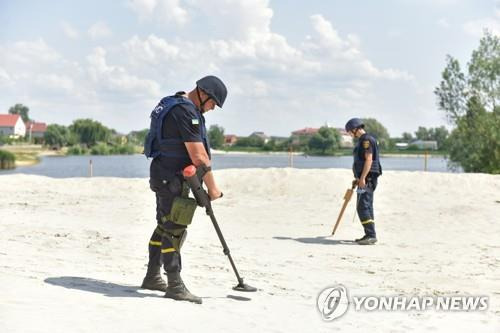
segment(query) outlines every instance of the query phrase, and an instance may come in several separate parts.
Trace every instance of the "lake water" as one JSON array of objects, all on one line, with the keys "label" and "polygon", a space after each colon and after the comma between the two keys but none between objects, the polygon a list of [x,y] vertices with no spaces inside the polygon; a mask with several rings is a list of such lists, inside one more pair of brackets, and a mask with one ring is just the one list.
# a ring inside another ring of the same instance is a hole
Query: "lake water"
[{"label": "lake water", "polygon": [[[84,177],[89,176],[89,161],[92,160],[93,168],[93,175],[99,177],[120,177],[125,178],[148,177],[150,160],[146,159],[143,155],[115,155],[111,156],[78,156],[56,157],[44,157],[38,165],[24,167],[19,167],[13,170],[0,171],[0,175],[17,173],[41,175],[57,178]],[[280,168],[289,166],[289,156],[285,154],[214,154],[212,158],[213,169],[240,168],[266,168],[275,167]],[[302,169],[317,168],[343,168],[350,169],[352,165],[352,156],[329,157],[293,156],[293,167]],[[384,157],[380,159],[384,170],[424,171],[424,158],[412,157]],[[447,160],[441,157],[428,157],[427,170],[433,172],[453,172],[447,168]]]}]

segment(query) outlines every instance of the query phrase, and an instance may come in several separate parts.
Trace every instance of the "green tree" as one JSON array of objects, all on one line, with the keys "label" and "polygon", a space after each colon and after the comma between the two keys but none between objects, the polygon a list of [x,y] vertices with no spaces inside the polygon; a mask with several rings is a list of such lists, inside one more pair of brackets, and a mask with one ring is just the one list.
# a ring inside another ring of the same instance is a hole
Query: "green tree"
[{"label": "green tree", "polygon": [[467,172],[484,172],[498,174],[500,173],[500,148],[499,144],[500,140],[500,108],[498,105],[493,112],[488,112],[481,103],[478,98],[472,97],[469,101],[466,114],[457,120],[457,126],[452,132],[449,138],[449,149],[450,159],[461,166]]},{"label": "green tree", "polygon": [[468,66],[468,83],[470,91],[470,95],[477,97],[486,110],[493,111],[499,105],[500,91],[500,37],[489,32],[487,30],[480,42],[478,49],[472,52],[472,58]]},{"label": "green tree", "polygon": [[208,131],[208,136],[210,143],[211,147],[216,148],[214,149],[220,148],[222,147],[225,141],[224,130],[224,128],[220,126],[216,125],[211,125]]},{"label": "green tree", "polygon": [[277,149],[277,145],[276,140],[272,139],[271,139],[266,143],[264,144],[263,149],[266,151],[275,151]]},{"label": "green tree", "polygon": [[47,129],[44,135],[45,143],[50,146],[54,146],[59,148],[67,145],[70,139],[70,135],[69,130],[65,126],[54,124],[47,125]]},{"label": "green tree", "polygon": [[265,140],[260,137],[256,136],[251,136],[247,137],[239,137],[235,144],[235,146],[242,147],[253,147],[262,148],[264,145],[264,141]]},{"label": "green tree", "polygon": [[127,137],[129,143],[137,145],[143,145],[146,137],[149,131],[149,129],[142,129],[144,130],[137,131],[133,131],[128,134]]},{"label": "green tree", "polygon": [[413,137],[411,133],[405,132],[402,135],[402,140],[406,142],[409,142],[413,140]]},{"label": "green tree", "polygon": [[426,128],[421,126],[420,125],[415,133],[415,137],[419,140],[431,140],[431,130],[429,130]]},{"label": "green tree", "polygon": [[90,147],[94,146],[97,142],[106,142],[110,138],[111,134],[111,130],[107,128],[100,123],[96,121],[89,119],[78,119],[73,122],[73,124],[69,126],[69,130],[76,136],[78,143],[86,145]]},{"label": "green tree", "polygon": [[334,128],[324,126],[319,129],[318,133],[314,134],[310,139],[308,143],[308,148],[311,153],[315,154],[319,154],[323,155],[332,154],[339,148],[341,138],[339,132]]},{"label": "green tree", "polygon": [[9,108],[8,113],[11,114],[16,114],[20,115],[22,119],[25,123],[29,121],[30,121],[29,114],[29,108],[26,106],[22,104],[15,104],[15,105]]},{"label": "green tree", "polygon": [[438,149],[443,150],[447,150],[447,146],[448,142],[447,140],[449,136],[449,131],[443,126],[439,127],[438,127],[431,129],[431,138],[436,141],[438,145]]},{"label": "green tree", "polygon": [[449,135],[448,130],[444,126],[433,128],[427,128],[420,126],[415,133],[416,138],[420,140],[432,140],[437,142],[439,149],[443,150],[446,149],[446,141]]},{"label": "green tree", "polygon": [[479,47],[473,51],[471,59],[467,67],[468,71],[467,76],[461,72],[458,61],[448,55],[446,67],[442,74],[442,81],[435,91],[438,101],[438,105],[446,114],[451,123],[455,126],[447,142],[449,146],[450,160],[455,163],[461,165],[466,172],[477,172],[500,173],[500,110],[499,104],[500,98],[500,37],[486,31],[480,42]]},{"label": "green tree", "polygon": [[365,118],[363,119],[362,119],[365,125],[365,128],[366,132],[371,134],[375,136],[381,148],[385,149],[389,148],[390,141],[390,137],[388,132],[386,128],[378,121],[376,119],[370,118]]},{"label": "green tree", "polygon": [[459,61],[448,55],[447,58],[447,63],[446,67],[442,73],[442,80],[439,86],[434,90],[438,98],[438,107],[445,111],[449,122],[454,123],[465,113],[465,106],[468,93],[466,89],[467,82],[465,76],[461,71]]}]

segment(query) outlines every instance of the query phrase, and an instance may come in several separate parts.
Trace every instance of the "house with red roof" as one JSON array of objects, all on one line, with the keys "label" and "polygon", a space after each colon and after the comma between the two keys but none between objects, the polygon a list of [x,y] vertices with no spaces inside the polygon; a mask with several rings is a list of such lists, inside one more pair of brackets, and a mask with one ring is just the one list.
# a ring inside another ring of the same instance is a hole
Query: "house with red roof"
[{"label": "house with red roof", "polygon": [[[297,144],[306,138],[312,137],[315,134],[319,132],[319,128],[313,128],[305,127],[307,128],[300,129],[292,132],[293,144]],[[353,140],[351,136],[342,128],[336,128],[340,135],[340,148],[353,148]],[[328,125],[327,123],[327,127],[329,127]]]},{"label": "house with red roof", "polygon": [[14,114],[0,114],[0,135],[8,136],[13,137],[21,137],[26,135],[26,127],[20,115]]},{"label": "house with red roof", "polygon": [[312,136],[317,133],[318,133],[319,129],[320,128],[313,128],[305,127],[307,128],[300,129],[292,132],[292,136]]},{"label": "house with red roof", "polygon": [[238,139],[236,135],[228,134],[230,135],[225,135],[224,142],[225,144],[230,146],[234,145],[237,141]]},{"label": "house with red roof", "polygon": [[28,121],[26,124],[26,135],[31,138],[43,138],[45,133],[47,129],[47,125],[44,123],[36,122],[32,122]]},{"label": "house with red roof", "polygon": [[344,128],[336,128],[340,135],[341,140],[340,143],[340,147],[343,148],[353,148],[354,146],[353,138],[351,137],[347,131],[346,132]]}]

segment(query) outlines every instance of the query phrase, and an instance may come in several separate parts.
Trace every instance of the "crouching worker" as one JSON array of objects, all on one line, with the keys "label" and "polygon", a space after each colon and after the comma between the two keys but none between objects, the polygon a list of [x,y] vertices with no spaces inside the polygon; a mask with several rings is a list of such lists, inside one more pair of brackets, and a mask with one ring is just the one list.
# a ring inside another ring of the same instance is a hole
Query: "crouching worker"
[{"label": "crouching worker", "polygon": [[374,196],[374,192],[377,186],[377,179],[382,173],[382,168],[379,159],[379,150],[376,139],[371,135],[365,132],[363,121],[358,118],[353,118],[346,123],[345,130],[353,137],[358,139],[353,152],[354,161],[353,166],[353,172],[358,185],[357,196],[357,213],[363,227],[365,235],[361,238],[355,240],[355,242],[361,245],[369,245],[377,243],[375,228],[373,202]]},{"label": "crouching worker", "polygon": [[[150,129],[145,141],[144,154],[153,158],[150,167],[150,186],[156,195],[156,215],[157,225],[149,241],[149,259],[147,272],[141,288],[164,291],[166,298],[201,303],[201,298],[191,294],[181,279],[181,249],[187,234],[187,227],[191,222],[197,205],[195,200],[188,197],[189,189],[182,176],[182,170],[191,164],[204,168],[207,173],[203,176],[211,201],[221,197],[221,192],[215,182],[211,169],[211,158],[204,114],[217,106],[222,107],[227,95],[227,90],[223,82],[215,76],[206,76],[197,81],[194,89],[188,93],[178,92],[174,95],[163,98],[152,112]],[[167,276],[168,284],[162,279],[161,272],[162,265]]]}]

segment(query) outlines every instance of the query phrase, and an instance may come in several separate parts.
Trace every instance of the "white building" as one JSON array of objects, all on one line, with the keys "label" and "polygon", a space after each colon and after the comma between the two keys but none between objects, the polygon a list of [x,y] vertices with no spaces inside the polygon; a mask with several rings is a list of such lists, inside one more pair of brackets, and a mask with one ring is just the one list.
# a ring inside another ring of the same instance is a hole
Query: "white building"
[{"label": "white building", "polygon": [[0,135],[8,136],[13,137],[20,137],[25,136],[26,132],[26,127],[20,115],[4,114],[0,114]]},{"label": "white building", "polygon": [[437,150],[438,148],[438,146],[437,141],[427,140],[415,140],[410,143],[410,146],[414,146],[422,150],[426,149],[433,150]]},{"label": "white building", "polygon": [[353,139],[343,128],[337,128],[338,133],[339,132],[341,140],[340,143],[340,147],[343,148],[354,148]]}]

